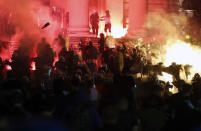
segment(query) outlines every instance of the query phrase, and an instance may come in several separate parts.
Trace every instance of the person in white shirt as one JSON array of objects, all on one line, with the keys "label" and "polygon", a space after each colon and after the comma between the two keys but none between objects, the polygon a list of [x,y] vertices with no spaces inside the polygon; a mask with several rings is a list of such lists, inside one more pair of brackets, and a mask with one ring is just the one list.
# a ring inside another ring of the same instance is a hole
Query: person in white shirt
[{"label": "person in white shirt", "polygon": [[100,17],[104,19],[100,19],[102,20],[105,20],[105,27],[104,30],[106,34],[109,29],[109,33],[111,33],[111,18],[109,10],[106,11],[106,16]]}]

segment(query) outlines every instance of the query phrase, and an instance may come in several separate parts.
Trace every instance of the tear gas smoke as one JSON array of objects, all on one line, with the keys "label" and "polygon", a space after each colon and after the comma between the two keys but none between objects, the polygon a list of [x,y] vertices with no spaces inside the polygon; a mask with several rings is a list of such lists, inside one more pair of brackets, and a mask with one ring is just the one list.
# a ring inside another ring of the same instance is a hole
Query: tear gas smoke
[{"label": "tear gas smoke", "polygon": [[[1,11],[0,17],[1,21],[4,20],[8,20],[4,23],[3,27],[4,27],[9,24],[10,26],[13,25],[14,26],[15,34],[10,36],[8,35],[0,38],[6,41],[15,41],[12,45],[20,41],[20,39],[27,39],[24,37],[29,37],[33,41],[27,41],[26,45],[29,45],[29,48],[34,48],[36,44],[40,41],[41,37],[46,37],[48,41],[52,41],[54,39],[56,30],[58,29],[59,24],[51,18],[50,11],[49,7],[44,4],[45,3],[40,0],[1,0],[0,3],[0,13]],[[7,16],[2,14],[8,14]],[[3,34],[7,34],[4,31]],[[4,56],[0,55],[2,56],[0,57],[6,57]],[[42,28],[44,29],[42,31],[41,27]],[[32,53],[34,52],[29,52]]]},{"label": "tear gas smoke", "polygon": [[199,59],[201,59],[201,47],[192,45],[191,43],[185,42],[184,42],[187,30],[191,25],[188,25],[189,21],[187,16],[175,14],[167,14],[163,12],[158,12],[148,15],[147,20],[147,22],[145,26],[148,30],[150,34],[152,33],[155,35],[161,35],[159,36],[163,38],[163,44],[156,46],[149,51],[153,54],[154,54],[151,59],[153,64],[158,64],[159,62],[163,62],[163,64],[167,67],[171,65],[174,61],[177,65],[178,64],[184,65],[182,66],[188,65],[192,66],[191,71],[190,69],[191,74],[188,79],[192,79],[192,78],[195,74],[196,73],[201,73],[201,71]]}]

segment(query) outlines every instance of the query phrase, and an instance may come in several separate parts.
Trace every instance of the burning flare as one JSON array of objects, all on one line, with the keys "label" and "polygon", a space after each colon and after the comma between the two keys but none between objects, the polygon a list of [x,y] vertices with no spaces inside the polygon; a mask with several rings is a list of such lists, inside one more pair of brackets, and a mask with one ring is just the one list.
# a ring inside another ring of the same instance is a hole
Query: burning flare
[{"label": "burning flare", "polygon": [[174,94],[177,93],[178,93],[178,89],[174,86],[172,82],[173,82],[173,76],[167,73],[163,72],[162,71],[162,75],[158,75],[158,79],[165,82],[169,82],[170,85],[172,85],[172,88],[169,88],[169,91]]},{"label": "burning flare", "polygon": [[163,81],[172,83],[173,81],[173,76],[167,73],[163,72],[162,71],[162,75],[160,75],[159,74],[158,79]]},{"label": "burning flare", "polygon": [[116,26],[117,27],[112,27],[111,30],[112,36],[115,38],[120,38],[126,35],[127,33],[127,28],[118,27]]},{"label": "burning flare", "polygon": [[[189,78],[190,80],[195,74],[196,73],[201,73],[201,49],[200,47],[191,45],[188,43],[182,42],[184,41],[176,40],[178,41],[174,42],[169,41],[167,45],[171,45],[168,47],[166,47],[167,51],[166,50],[165,63],[164,61],[165,66],[169,66],[170,65],[174,62],[178,64],[186,65],[190,65],[193,67],[190,70],[191,74]],[[174,44],[171,44],[172,43]]]}]

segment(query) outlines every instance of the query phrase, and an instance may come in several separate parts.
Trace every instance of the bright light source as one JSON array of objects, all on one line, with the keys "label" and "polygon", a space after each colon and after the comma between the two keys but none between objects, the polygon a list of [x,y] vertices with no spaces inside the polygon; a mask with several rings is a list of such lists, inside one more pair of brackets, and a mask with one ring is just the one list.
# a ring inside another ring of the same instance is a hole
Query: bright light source
[{"label": "bright light source", "polygon": [[201,60],[200,62],[201,56],[201,48],[197,47],[198,46],[193,46],[189,44],[179,40],[178,40],[175,42],[169,41],[170,46],[168,47],[167,48],[166,57],[165,55],[165,60],[164,64],[167,66],[171,65],[174,62],[178,64],[187,65],[191,65],[192,67],[190,71],[191,73],[190,80],[194,75],[196,73],[201,73]]},{"label": "bright light source", "polygon": [[114,26],[116,27],[112,27],[111,32],[112,32],[112,36],[115,38],[120,38],[126,35],[127,33],[127,29],[125,28]]},{"label": "bright light source", "polygon": [[31,70],[34,71],[36,70],[35,63],[36,62],[32,62],[31,65]]}]

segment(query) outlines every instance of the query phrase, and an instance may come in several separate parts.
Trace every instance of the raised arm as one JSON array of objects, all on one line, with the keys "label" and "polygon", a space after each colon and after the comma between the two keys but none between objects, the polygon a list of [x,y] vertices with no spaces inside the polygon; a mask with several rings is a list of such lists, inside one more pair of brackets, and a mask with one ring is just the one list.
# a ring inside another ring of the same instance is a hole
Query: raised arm
[{"label": "raised arm", "polygon": [[101,18],[98,20],[103,21],[105,20],[105,16],[101,16],[103,17],[99,17]]}]

